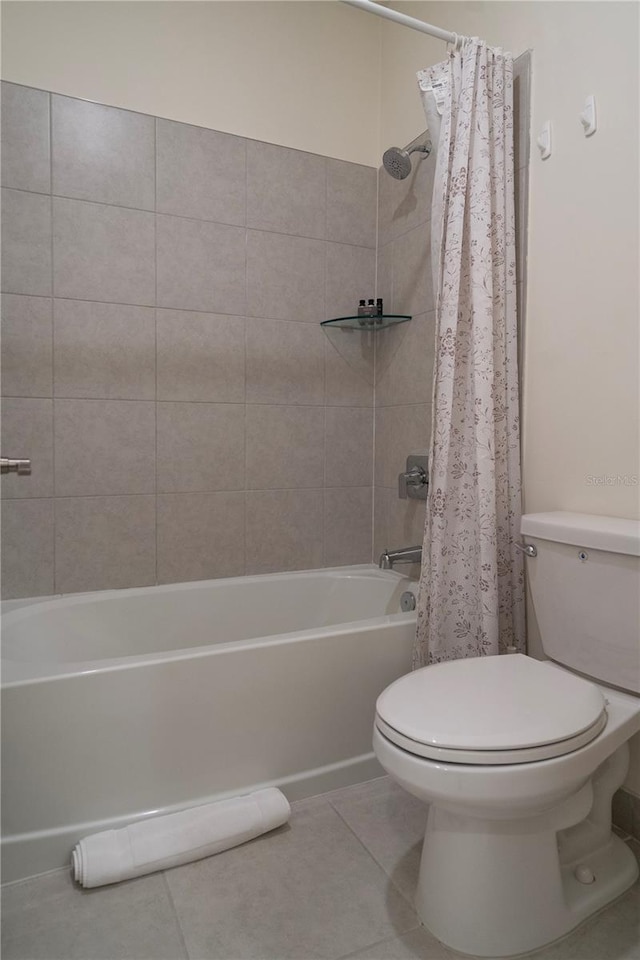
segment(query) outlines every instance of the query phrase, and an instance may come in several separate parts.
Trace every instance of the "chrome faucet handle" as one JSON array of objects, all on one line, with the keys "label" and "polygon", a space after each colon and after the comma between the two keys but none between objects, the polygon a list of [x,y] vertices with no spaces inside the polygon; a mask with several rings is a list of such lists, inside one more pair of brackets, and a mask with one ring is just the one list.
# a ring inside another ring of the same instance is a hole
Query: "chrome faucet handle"
[{"label": "chrome faucet handle", "polygon": [[406,468],[406,472],[398,474],[398,494],[401,499],[405,499],[409,498],[426,500],[428,488],[428,461],[426,456],[418,455],[410,455],[407,459]]},{"label": "chrome faucet handle", "polygon": [[0,457],[0,474],[15,473],[22,476],[27,476],[31,474],[31,459],[15,459]]},{"label": "chrome faucet handle", "polygon": [[408,487],[417,487],[426,486],[428,482],[426,471],[422,468],[418,466],[414,466],[410,471],[399,474],[398,478],[399,488],[399,497],[405,500],[408,496]]}]

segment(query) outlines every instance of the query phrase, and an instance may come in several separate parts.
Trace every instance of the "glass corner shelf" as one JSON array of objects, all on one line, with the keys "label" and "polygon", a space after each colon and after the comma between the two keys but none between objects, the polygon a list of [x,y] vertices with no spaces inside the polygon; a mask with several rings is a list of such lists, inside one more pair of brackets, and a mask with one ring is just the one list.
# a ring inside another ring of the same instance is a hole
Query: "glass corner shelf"
[{"label": "glass corner shelf", "polygon": [[374,332],[385,329],[393,325],[406,322],[412,319],[411,315],[392,315],[377,315],[372,317],[354,316],[349,316],[321,321],[322,326],[351,329],[365,331],[370,331]]}]

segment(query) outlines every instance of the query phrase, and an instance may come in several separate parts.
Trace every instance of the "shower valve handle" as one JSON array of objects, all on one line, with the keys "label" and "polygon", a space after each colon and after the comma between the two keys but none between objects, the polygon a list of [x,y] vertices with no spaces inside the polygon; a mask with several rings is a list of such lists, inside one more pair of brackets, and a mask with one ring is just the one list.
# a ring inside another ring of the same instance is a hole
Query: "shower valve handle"
[{"label": "shower valve handle", "polygon": [[426,456],[418,455],[412,455],[407,458],[406,471],[398,475],[398,494],[401,499],[427,499],[428,483],[428,461]]}]

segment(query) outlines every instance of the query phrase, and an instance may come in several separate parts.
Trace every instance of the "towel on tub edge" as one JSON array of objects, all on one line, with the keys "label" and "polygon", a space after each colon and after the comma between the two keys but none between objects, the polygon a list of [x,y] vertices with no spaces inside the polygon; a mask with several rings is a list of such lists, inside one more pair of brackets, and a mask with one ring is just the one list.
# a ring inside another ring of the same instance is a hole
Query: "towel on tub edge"
[{"label": "towel on tub edge", "polygon": [[88,836],[78,843],[72,853],[72,868],[74,879],[84,887],[94,887],[133,878],[210,856],[247,841],[286,823],[290,816],[290,805],[281,791],[275,788],[267,788],[251,794],[194,807],[177,813],[147,819],[117,830],[109,830]]}]

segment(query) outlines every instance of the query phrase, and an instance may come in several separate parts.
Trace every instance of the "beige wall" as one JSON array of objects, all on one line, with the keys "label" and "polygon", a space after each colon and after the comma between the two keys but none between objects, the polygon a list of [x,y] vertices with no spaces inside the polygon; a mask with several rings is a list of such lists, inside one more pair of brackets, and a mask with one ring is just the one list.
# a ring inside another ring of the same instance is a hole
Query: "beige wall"
[{"label": "beige wall", "polygon": [[9,2],[2,3],[2,77],[6,80],[337,158],[377,166],[378,157],[380,21],[336,2],[155,2]]}]

